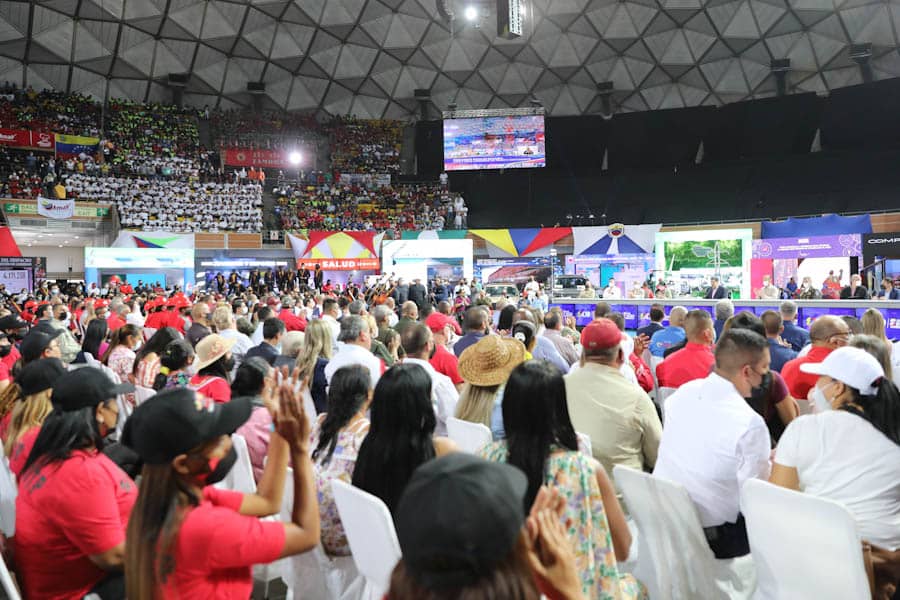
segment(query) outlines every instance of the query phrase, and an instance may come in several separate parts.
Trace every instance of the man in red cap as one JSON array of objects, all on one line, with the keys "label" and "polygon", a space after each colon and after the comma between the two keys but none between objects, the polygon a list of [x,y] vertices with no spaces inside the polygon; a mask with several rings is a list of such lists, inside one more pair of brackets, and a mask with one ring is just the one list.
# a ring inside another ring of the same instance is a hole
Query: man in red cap
[{"label": "man in red cap", "polygon": [[459,389],[464,382],[458,371],[458,358],[446,349],[455,323],[454,319],[441,313],[433,312],[425,319],[425,325],[433,332],[434,352],[428,361],[436,371],[450,378],[454,385]]},{"label": "man in red cap", "polygon": [[640,471],[653,467],[656,461],[662,430],[661,423],[654,404],[641,388],[625,378],[620,370],[628,360],[621,346],[622,333],[613,321],[600,317],[587,325],[582,332],[581,341],[583,351],[580,367],[565,376],[567,402],[571,420],[576,430],[590,436],[594,457],[601,462],[611,477],[614,465],[622,464]]},{"label": "man in red cap", "polygon": [[184,309],[190,308],[191,304],[189,300],[181,294],[176,294],[170,298],[167,304],[168,310],[163,321],[163,326],[171,327],[179,331],[183,336],[186,332],[186,323],[183,314]]},{"label": "man in red cap", "polygon": [[306,320],[295,315],[293,311],[294,301],[291,296],[285,295],[281,301],[281,310],[278,314],[278,318],[284,323],[287,331],[297,331],[304,332],[307,324]]}]

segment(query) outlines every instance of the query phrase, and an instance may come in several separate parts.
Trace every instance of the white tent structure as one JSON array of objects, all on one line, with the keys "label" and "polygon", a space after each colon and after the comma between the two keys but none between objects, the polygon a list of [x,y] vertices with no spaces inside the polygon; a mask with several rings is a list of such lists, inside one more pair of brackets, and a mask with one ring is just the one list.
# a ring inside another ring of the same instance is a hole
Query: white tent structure
[{"label": "white tent structure", "polygon": [[[538,100],[551,116],[599,113],[598,84],[611,82],[613,108],[623,112],[725,103],[775,95],[776,85],[770,62],[789,58],[788,92],[819,92],[863,82],[860,66],[851,59],[851,44],[871,44],[870,64],[874,80],[899,76],[900,0],[523,0],[523,36],[510,40],[496,36],[496,3],[483,0],[68,0],[0,1],[0,81],[82,92],[101,98],[119,97],[143,101],[169,101],[168,75],[188,75],[183,101],[190,105],[230,107],[252,104],[247,82],[265,82],[265,107],[400,119],[417,111],[414,89],[430,89],[433,105],[441,111],[453,102],[459,109],[521,107]],[[477,7],[477,19],[464,17],[468,5]]]}]

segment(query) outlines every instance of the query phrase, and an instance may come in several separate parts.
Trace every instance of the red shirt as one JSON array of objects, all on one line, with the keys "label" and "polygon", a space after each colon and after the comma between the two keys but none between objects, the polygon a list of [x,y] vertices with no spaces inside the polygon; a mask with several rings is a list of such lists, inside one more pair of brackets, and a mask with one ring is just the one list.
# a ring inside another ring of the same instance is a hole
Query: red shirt
[{"label": "red shirt", "polygon": [[685,347],[673,353],[657,366],[656,373],[659,386],[677,388],[690,381],[707,377],[715,363],[715,358],[712,349],[707,345],[692,342],[688,342]]},{"label": "red shirt", "polygon": [[191,378],[189,387],[218,403],[226,403],[230,401],[231,397],[231,389],[227,381],[220,377],[201,375],[196,375]]},{"label": "red shirt", "polygon": [[220,490],[210,486],[204,489],[201,504],[189,510],[184,516],[174,544],[174,570],[160,589],[162,598],[189,598],[248,599],[252,590],[252,565],[272,562],[279,557],[284,548],[286,538],[284,524],[278,521],[263,521],[255,517],[239,515],[238,511],[244,495],[233,491]]},{"label": "red shirt", "polygon": [[154,329],[160,329],[166,326],[162,323],[162,317],[165,316],[165,313],[157,312],[151,312],[145,320],[144,327]]},{"label": "red shirt", "polygon": [[628,357],[635,372],[638,383],[642,389],[648,393],[652,391],[654,386],[654,381],[650,369],[644,360],[632,352]]},{"label": "red shirt", "polygon": [[442,344],[435,344],[435,352],[429,361],[436,371],[450,378],[454,385],[462,384],[464,380],[460,375],[458,369],[458,360],[456,356],[448,351]]},{"label": "red shirt", "polygon": [[4,363],[0,361],[0,381],[6,381],[11,379],[10,371],[8,366]]},{"label": "red shirt", "polygon": [[5,358],[0,359],[0,363],[4,364],[8,370],[11,370],[15,364],[21,357],[21,355],[17,348],[15,344],[14,344],[11,349],[9,354]]},{"label": "red shirt", "polygon": [[120,318],[117,314],[111,314],[107,320],[109,331],[114,331],[121,327],[125,325],[125,321]]},{"label": "red shirt", "polygon": [[810,390],[816,383],[819,376],[814,374],[805,373],[800,370],[800,365],[807,363],[817,363],[821,362],[832,352],[832,348],[817,346],[819,347],[812,347],[808,353],[804,356],[793,359],[784,364],[781,371],[781,375],[787,385],[792,398],[806,400]]},{"label": "red shirt", "polygon": [[73,451],[71,458],[43,467],[39,472],[29,469],[19,481],[19,492],[16,501],[16,533],[13,539],[16,555],[17,573],[26,598],[79,599],[109,574],[92,563],[88,556],[105,552],[124,542],[129,515],[137,497],[137,490],[132,480],[105,455],[92,451]]},{"label": "red shirt", "polygon": [[37,437],[41,430],[41,426],[34,426],[22,434],[12,448],[9,463],[10,469],[18,478],[22,470],[33,447]]},{"label": "red shirt", "polygon": [[306,320],[294,315],[291,309],[283,308],[279,314],[278,317],[285,325],[287,331],[299,331],[304,332],[306,328],[307,324]]},{"label": "red shirt", "polygon": [[185,334],[185,321],[178,310],[174,311],[167,311],[161,321],[160,325],[163,327],[173,327],[183,335]]}]

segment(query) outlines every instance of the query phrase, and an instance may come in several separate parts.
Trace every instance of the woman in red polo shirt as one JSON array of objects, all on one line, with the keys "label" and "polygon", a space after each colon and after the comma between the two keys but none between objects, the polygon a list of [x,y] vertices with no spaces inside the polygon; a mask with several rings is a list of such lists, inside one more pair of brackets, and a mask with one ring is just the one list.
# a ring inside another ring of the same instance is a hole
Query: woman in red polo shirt
[{"label": "woman in red polo shirt", "polygon": [[104,600],[124,597],[124,581],[121,573],[125,552],[125,529],[138,492],[135,485],[126,474],[99,450],[106,435],[115,429],[118,418],[116,395],[134,390],[130,384],[116,385],[100,370],[89,366],[64,374],[54,382],[52,400],[55,408],[45,419],[19,479],[16,507],[16,531],[13,540],[17,575],[26,599],[80,599],[93,591]]},{"label": "woman in red polo shirt", "polygon": [[[309,423],[290,384],[279,389],[279,409],[274,413],[275,431],[271,435],[266,464],[255,495],[218,489],[210,485],[223,479],[238,458],[229,436],[249,418],[252,408],[249,398],[240,398],[226,404],[216,404],[186,388],[165,390],[138,406],[124,427],[123,442],[135,450],[144,461],[141,489],[128,530],[125,566],[128,600],[155,600],[159,598],[187,598],[248,599],[252,590],[252,566],[307,551],[320,542],[319,512],[309,448]],[[264,521],[257,518],[279,512],[289,457],[293,465],[294,502],[291,523]]]},{"label": "woman in red polo shirt", "polygon": [[217,334],[210,334],[198,342],[195,348],[196,357],[193,364],[198,373],[190,379],[189,387],[199,393],[219,403],[225,403],[231,401],[230,374],[236,365],[231,351],[236,339],[224,338]]}]

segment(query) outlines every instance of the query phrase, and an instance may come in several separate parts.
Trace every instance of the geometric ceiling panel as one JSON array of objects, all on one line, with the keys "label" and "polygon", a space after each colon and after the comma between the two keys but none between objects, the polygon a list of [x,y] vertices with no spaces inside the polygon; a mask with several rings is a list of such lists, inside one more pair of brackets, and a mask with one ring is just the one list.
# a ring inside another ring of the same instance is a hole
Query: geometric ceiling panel
[{"label": "geometric ceiling panel", "polygon": [[[496,36],[496,5],[486,0],[439,0],[456,18],[444,21],[434,0],[46,0],[42,1],[2,0],[0,4],[0,78],[40,88],[50,86],[98,96],[164,101],[172,96],[164,82],[170,73],[189,74],[185,101],[229,107],[248,105],[247,82],[265,82],[265,101],[288,110],[352,113],[367,117],[410,117],[416,113],[415,89],[431,88],[433,104],[441,110],[454,102],[459,108],[523,107],[538,99],[552,116],[599,112],[598,84],[611,82],[615,107],[627,111],[719,104],[775,94],[770,60],[788,58],[792,66],[786,78],[789,92],[829,90],[862,82],[862,71],[849,55],[850,44],[872,44],[871,71],[875,79],[900,77],[900,0],[523,0],[523,36],[509,40]],[[462,16],[470,2],[482,11],[474,23]]]}]

